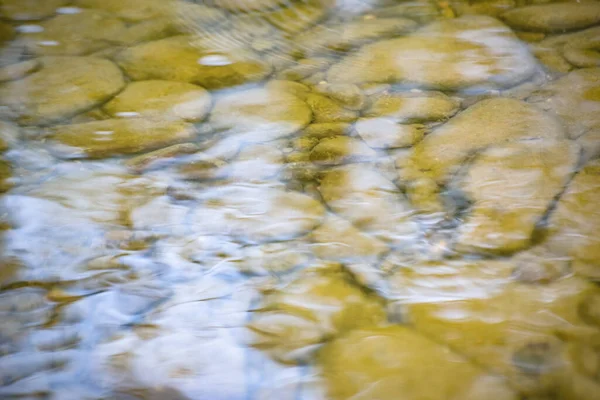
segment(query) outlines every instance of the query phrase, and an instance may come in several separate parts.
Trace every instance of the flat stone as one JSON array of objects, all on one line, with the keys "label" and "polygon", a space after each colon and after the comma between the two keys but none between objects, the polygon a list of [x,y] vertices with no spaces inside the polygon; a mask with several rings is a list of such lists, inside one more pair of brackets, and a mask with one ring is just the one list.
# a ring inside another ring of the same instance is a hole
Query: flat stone
[{"label": "flat stone", "polygon": [[498,253],[511,253],[530,246],[536,225],[543,217],[574,171],[579,159],[579,146],[570,141],[530,140],[491,147],[481,152],[470,166],[460,187],[468,199],[472,201],[471,210],[460,229],[455,249],[465,252]]},{"label": "flat stone", "polygon": [[[510,264],[486,261],[478,266],[454,265],[450,269],[447,262],[437,265],[400,269],[399,273],[412,280],[412,284],[403,279],[405,293],[412,293],[411,299],[407,299],[404,316],[417,331],[436,341],[447,345],[494,373],[505,376],[522,395],[531,397],[542,396],[548,393],[560,393],[564,399],[594,399],[600,385],[580,370],[567,346],[583,346],[588,339],[574,332],[597,329],[587,322],[583,313],[586,303],[599,294],[593,284],[573,276],[538,285],[512,281]],[[431,291],[431,282],[436,282],[435,297],[416,296]],[[569,344],[564,340],[565,334],[569,339]],[[411,279],[410,272],[417,272]]]},{"label": "flat stone", "polygon": [[200,121],[206,116],[211,106],[211,96],[205,89],[199,86],[183,82],[151,80],[134,82],[127,85],[125,89],[102,108],[106,113],[114,117],[125,117],[129,116],[159,118],[170,120]]},{"label": "flat stone", "polygon": [[337,264],[315,266],[306,270],[295,280],[280,290],[276,290],[267,295],[248,326],[255,335],[252,346],[264,350],[272,357],[278,361],[286,363],[304,362],[310,360],[316,349],[324,342],[333,336],[360,327],[377,325],[384,321],[385,314],[380,300],[364,292],[349,279],[349,274]]},{"label": "flat stone", "polygon": [[379,18],[377,19],[366,19],[339,24],[330,24],[326,26],[318,26],[302,34],[297,38],[297,42],[300,48],[304,49],[308,49],[308,53],[331,50],[342,51],[346,51],[379,39],[394,37],[407,33],[415,29],[418,25],[415,21],[404,18]]},{"label": "flat stone", "polygon": [[345,135],[349,133],[352,125],[348,123],[338,122],[331,122],[329,123],[313,123],[309,125],[302,131],[302,135],[305,137],[315,138],[319,139],[323,138],[336,136]]},{"label": "flat stone", "polygon": [[58,143],[67,147],[56,146],[55,153],[66,158],[80,157],[89,158],[103,158],[115,155],[130,154],[153,150],[194,139],[196,135],[196,131],[193,125],[185,122],[156,120],[137,118],[129,119],[112,119],[78,124],[57,126],[52,128],[51,138]]},{"label": "flat stone", "polygon": [[366,262],[374,262],[381,256],[389,250],[385,243],[359,230],[348,221],[333,214],[329,214],[321,225],[310,234],[310,238],[315,242],[313,252],[322,259],[347,263]]},{"label": "flat stone", "polygon": [[143,43],[127,49],[117,55],[116,60],[128,76],[137,81],[154,79],[194,83],[209,89],[214,89],[233,86],[262,80],[270,73],[271,67],[258,60],[255,55],[244,50],[228,53],[224,53],[212,48],[208,39],[200,37],[182,35],[151,42]]},{"label": "flat stone", "polygon": [[216,130],[229,130],[243,134],[243,139],[252,142],[268,141],[287,136],[305,127],[312,120],[312,112],[306,103],[294,95],[277,90],[267,89],[252,89],[225,95],[217,99],[210,117],[210,123]]},{"label": "flat stone", "polygon": [[492,398],[496,400],[515,400],[520,397],[499,377],[493,375],[472,363],[463,356],[405,326],[389,326],[380,328],[370,327],[353,331],[332,341],[319,352],[318,362],[321,367],[329,399],[368,399],[391,400],[402,398],[408,400],[449,399],[476,400],[484,398]]},{"label": "flat stone", "polygon": [[188,154],[192,154],[199,151],[200,149],[198,145],[194,143],[180,143],[182,144],[177,144],[157,150],[134,157],[128,160],[126,164],[131,171],[138,173],[140,173],[152,167],[156,163],[161,161],[168,160],[180,155]]},{"label": "flat stone", "polygon": [[406,167],[402,172],[402,178],[412,183],[409,192],[412,202],[422,208],[436,207],[437,191],[471,154],[490,146],[523,139],[560,139],[565,137],[565,133],[559,121],[541,110],[522,101],[506,98],[498,98],[480,101],[455,117],[445,124],[435,129],[416,145]]},{"label": "flat stone", "polygon": [[312,110],[314,117],[314,122],[319,123],[349,122],[353,122],[358,118],[358,114],[354,111],[345,108],[335,101],[327,97],[317,94],[309,94],[306,98],[306,102]]},{"label": "flat stone", "polygon": [[25,41],[28,50],[37,55],[55,56],[59,55],[72,56],[89,54],[107,48],[113,43],[117,43],[125,31],[125,23],[110,13],[96,10],[82,10],[75,14],[62,14],[38,24],[43,29],[39,32],[23,33],[22,37]]},{"label": "flat stone", "polygon": [[37,20],[49,17],[55,14],[56,9],[69,3],[69,0],[4,0],[0,6],[0,15],[8,19],[21,21],[24,20]]},{"label": "flat stone", "polygon": [[324,200],[331,210],[353,223],[358,228],[383,240],[400,244],[411,240],[416,228],[410,218],[412,211],[406,200],[395,185],[376,170],[366,165],[360,164],[350,164],[329,170],[324,173],[319,186],[319,190]]},{"label": "flat stone", "polygon": [[385,118],[362,118],[355,125],[355,129],[360,136],[370,147],[386,149],[391,148],[396,148],[411,147],[423,138],[425,129],[424,125],[414,124],[410,125],[397,123],[395,119]]},{"label": "flat stone", "polygon": [[585,28],[600,22],[600,5],[595,2],[585,2],[581,3],[559,3],[534,5],[518,8],[508,11],[501,15],[502,19],[513,28],[537,32],[561,32]]},{"label": "flat stone", "polygon": [[212,189],[199,195],[200,205],[191,217],[191,222],[194,230],[206,234],[229,235],[248,243],[259,243],[263,242],[287,240],[306,234],[321,223],[325,212],[324,207],[316,200],[306,195],[267,186],[244,184],[233,184]]},{"label": "flat stone", "polygon": [[282,3],[282,0],[215,0],[214,3],[216,6],[230,11],[244,11],[242,12],[257,11],[264,10],[276,7]]},{"label": "flat stone", "polygon": [[[466,16],[459,18],[435,22],[422,28],[409,36],[381,41],[365,46],[329,69],[327,76],[331,83],[398,83],[409,86],[448,90],[456,90],[472,88],[491,89],[514,86],[532,76],[536,69],[536,62],[525,47],[507,27],[492,18],[481,16]],[[469,63],[464,61],[468,54]]]},{"label": "flat stone", "polygon": [[548,222],[549,236],[548,241],[545,245],[550,254],[566,257],[571,260],[571,268],[578,274],[596,280],[600,280],[600,238],[598,234],[598,228],[600,221],[599,214],[595,205],[600,200],[600,163],[597,159],[589,163],[576,175],[560,198]]},{"label": "flat stone", "polygon": [[38,60],[29,60],[7,65],[0,68],[0,82],[3,82],[20,79],[24,77],[37,70],[41,65]]},{"label": "flat stone", "polygon": [[110,61],[98,58],[84,57],[45,57],[40,59],[42,66],[40,70],[20,80],[8,82],[0,88],[0,102],[9,108],[11,116],[23,124],[31,125],[52,123],[75,115],[91,108],[107,100],[121,89],[125,84],[122,74],[118,67]]},{"label": "flat stone", "polygon": [[600,68],[588,68],[574,71],[546,85],[539,91],[526,100],[561,118],[567,129],[571,138],[576,138],[591,130],[600,129]]},{"label": "flat stone", "polygon": [[430,92],[428,93],[392,93],[379,96],[367,110],[364,115],[368,117],[390,117],[395,119],[400,122],[427,122],[444,120],[454,115],[458,110],[460,104],[458,100],[449,97],[440,92]]},{"label": "flat stone", "polygon": [[337,165],[345,163],[358,162],[373,160],[377,157],[377,153],[363,142],[358,139],[345,136],[337,136],[335,137],[322,139],[317,145],[313,147],[309,157],[311,161],[319,164],[330,165]]},{"label": "flat stone", "polygon": [[359,111],[366,105],[366,97],[358,86],[350,84],[319,84],[314,87],[314,91],[329,97],[336,101],[344,107],[350,110]]},{"label": "flat stone", "polygon": [[141,2],[137,0],[74,0],[73,4],[79,7],[106,11],[128,21],[135,22],[163,16],[172,9],[179,7],[175,0],[145,0]]}]

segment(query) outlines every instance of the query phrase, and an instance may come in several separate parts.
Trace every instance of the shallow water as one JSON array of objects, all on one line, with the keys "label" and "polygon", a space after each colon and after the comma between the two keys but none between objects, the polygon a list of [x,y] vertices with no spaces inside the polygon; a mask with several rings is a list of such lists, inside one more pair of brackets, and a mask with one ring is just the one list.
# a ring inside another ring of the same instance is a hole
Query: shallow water
[{"label": "shallow water", "polygon": [[600,400],[600,3],[533,0],[414,1],[362,0],[1,0],[0,5],[0,204],[0,398],[12,399],[371,400]]}]

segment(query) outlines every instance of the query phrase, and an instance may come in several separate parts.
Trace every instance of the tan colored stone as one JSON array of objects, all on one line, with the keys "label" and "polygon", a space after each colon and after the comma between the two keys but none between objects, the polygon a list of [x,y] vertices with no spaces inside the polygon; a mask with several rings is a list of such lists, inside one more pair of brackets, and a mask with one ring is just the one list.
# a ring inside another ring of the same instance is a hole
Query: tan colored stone
[{"label": "tan colored stone", "polygon": [[568,2],[564,3],[533,5],[515,9],[508,11],[501,16],[503,20],[512,27],[529,31],[550,32],[560,32],[585,28],[600,22],[600,5],[595,2],[589,2],[575,3]]},{"label": "tan colored stone", "polygon": [[306,102],[312,110],[314,117],[314,122],[319,123],[346,122],[352,122],[358,118],[358,114],[356,112],[346,109],[330,98],[316,94],[309,94],[306,98]]},{"label": "tan colored stone", "polygon": [[256,142],[267,141],[287,136],[303,128],[311,121],[312,113],[306,103],[294,95],[277,90],[269,89],[252,89],[225,95],[217,99],[210,117],[210,123],[216,130],[229,130],[243,134],[244,141]]},{"label": "tan colored stone", "polygon": [[[364,46],[329,69],[327,76],[331,83],[400,83],[410,86],[456,90],[473,87],[480,88],[498,88],[516,85],[533,75],[536,69],[535,61],[526,48],[509,29],[493,18],[478,16],[467,16],[456,19],[445,20],[431,24],[406,37],[385,40]],[[469,63],[463,62],[468,57]]]},{"label": "tan colored stone", "polygon": [[182,35],[151,42],[140,44],[125,50],[117,55],[116,61],[133,80],[151,80],[155,79],[186,82],[198,84],[208,89],[215,89],[263,80],[270,72],[272,68],[256,58],[255,54],[242,50],[226,53],[221,52],[211,46],[209,39],[200,37]]},{"label": "tan colored stone", "polygon": [[568,181],[576,167],[579,157],[579,147],[570,141],[552,141],[547,139],[516,142],[489,148],[478,155],[468,170],[461,187],[466,196],[472,201],[471,211],[460,228],[456,247],[460,252],[511,253],[528,247],[531,243],[536,225],[546,213],[552,202]]},{"label": "tan colored stone", "polygon": [[57,154],[67,157],[78,157],[103,158],[114,155],[139,153],[194,139],[196,135],[193,125],[183,122],[178,122],[134,118],[130,119],[111,119],[80,124],[56,126],[52,128],[51,138],[61,144],[69,146],[65,149],[60,148],[56,149]]},{"label": "tan colored stone", "polygon": [[280,362],[289,363],[308,361],[317,348],[324,342],[336,335],[356,328],[381,324],[385,319],[385,314],[380,300],[367,294],[353,283],[348,273],[337,264],[330,264],[310,268],[304,271],[301,276],[280,290],[273,291],[265,296],[262,306],[254,314],[249,326],[256,336],[252,346],[264,350],[271,356]]},{"label": "tan colored stone", "polygon": [[358,139],[345,136],[337,136],[329,138],[323,138],[318,144],[312,148],[309,159],[313,162],[326,165],[337,165],[345,163],[358,162],[373,160],[377,157],[377,153],[363,142]]},{"label": "tan colored stone", "polygon": [[103,107],[104,111],[114,117],[147,117],[174,120],[180,119],[188,121],[200,121],[207,115],[211,105],[211,96],[206,90],[199,86],[183,82],[150,80],[152,81],[144,81],[132,82],[120,93]]},{"label": "tan colored stone", "polygon": [[39,32],[25,33],[22,36],[29,51],[37,55],[55,56],[60,55],[69,56],[84,55],[104,49],[119,41],[121,36],[125,33],[125,24],[113,15],[102,11],[92,10],[82,10],[77,14],[63,14],[39,23],[43,30]]},{"label": "tan colored stone", "polygon": [[0,68],[0,82],[3,82],[20,79],[36,71],[41,65],[38,60],[28,60],[5,66]]},{"label": "tan colored stone", "polygon": [[68,4],[69,0],[3,0],[0,6],[0,15],[8,19],[15,20],[36,20],[46,18],[52,16],[55,12],[57,8]]},{"label": "tan colored stone", "polygon": [[74,0],[74,4],[80,7],[101,10],[109,12],[125,20],[134,22],[163,16],[171,10],[180,6],[175,0],[88,0]]},{"label": "tan colored stone", "polygon": [[458,110],[460,104],[457,100],[437,92],[432,92],[428,93],[394,93],[381,96],[377,98],[365,113],[366,117],[389,117],[394,118],[400,122],[423,122],[444,120],[454,115]]},{"label": "tan colored stone", "polygon": [[221,8],[232,11],[242,11],[246,12],[263,10],[276,7],[281,4],[282,0],[214,0],[215,5]]},{"label": "tan colored stone", "polygon": [[436,208],[438,186],[446,183],[449,178],[469,156],[475,152],[490,146],[523,139],[564,139],[565,133],[559,121],[535,107],[521,101],[507,98],[498,98],[480,101],[455,117],[445,124],[435,129],[416,145],[407,166],[403,170],[403,178],[411,182],[409,192],[412,202],[422,209]]},{"label": "tan colored stone", "polygon": [[11,115],[21,123],[30,125],[56,122],[91,108],[108,99],[119,91],[125,84],[121,71],[115,64],[107,60],[88,57],[45,57],[40,59],[42,66],[40,70],[20,80],[8,82],[0,88],[0,102],[9,108]]},{"label": "tan colored stone", "polygon": [[390,326],[378,328],[369,328],[353,331],[336,339],[321,350],[318,359],[324,378],[329,398],[337,400],[349,399],[364,400],[376,399],[381,400],[394,400],[400,398],[408,400],[431,400],[435,399],[456,400],[479,400],[485,398],[497,400],[515,400],[520,397],[499,377],[493,375],[472,363],[463,356],[407,327],[401,326]]},{"label": "tan colored stone", "polygon": [[423,138],[425,128],[423,125],[415,124],[409,125],[396,123],[395,119],[383,118],[365,118],[359,120],[355,126],[356,131],[365,142],[372,148],[396,148],[411,147]]}]

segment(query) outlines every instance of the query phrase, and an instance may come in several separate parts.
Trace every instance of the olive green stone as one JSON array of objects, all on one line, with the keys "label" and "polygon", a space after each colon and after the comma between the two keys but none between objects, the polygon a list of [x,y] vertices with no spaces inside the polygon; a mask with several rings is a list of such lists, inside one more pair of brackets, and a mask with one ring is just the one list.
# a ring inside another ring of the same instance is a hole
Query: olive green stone
[{"label": "olive green stone", "polygon": [[15,20],[36,20],[45,18],[53,15],[56,9],[69,3],[69,0],[3,0],[0,4],[0,15],[8,19]]},{"label": "olive green stone", "polygon": [[75,14],[62,14],[38,24],[44,29],[40,32],[26,33],[22,36],[29,50],[34,54],[51,56],[62,55],[85,55],[109,47],[111,43],[118,42],[125,31],[125,24],[113,15],[102,11],[92,10],[84,10]]},{"label": "olive green stone", "polygon": [[359,139],[343,136],[335,136],[337,137],[326,138],[322,139],[317,145],[313,147],[310,156],[310,160],[316,163],[328,165],[335,165],[352,162],[359,162],[369,160],[373,160],[378,154]]},{"label": "olive green stone", "polygon": [[[197,134],[193,125],[183,122],[133,118],[129,119],[111,119],[80,124],[56,126],[52,128],[51,137],[59,143],[67,146],[65,157],[73,157],[105,158],[114,155],[138,153],[144,151],[148,151],[178,143],[193,140]],[[71,148],[74,154],[68,154]]]},{"label": "olive green stone", "polygon": [[253,346],[264,350],[276,360],[286,363],[309,361],[318,346],[335,335],[361,327],[377,325],[384,322],[385,314],[380,300],[367,294],[354,284],[349,275],[337,263],[309,268],[282,290],[277,290],[267,295],[248,326],[255,335]]},{"label": "olive green stone", "polygon": [[9,41],[13,39],[15,35],[13,27],[11,25],[1,22],[0,23],[0,44],[4,45],[4,43]]},{"label": "olive green stone", "polygon": [[160,40],[140,44],[125,50],[117,55],[116,60],[128,76],[137,81],[142,80],[165,80],[186,82],[198,84],[208,89],[222,88],[262,80],[270,73],[271,67],[256,58],[254,54],[247,51],[238,51],[230,53],[223,53],[212,48],[208,40],[192,36],[176,36]]},{"label": "olive green stone", "polygon": [[3,82],[20,79],[37,70],[41,65],[38,60],[29,60],[7,65],[0,68],[0,82]]},{"label": "olive green stone", "polygon": [[571,261],[571,267],[577,274],[596,280],[600,280],[600,238],[598,234],[599,218],[596,205],[600,197],[600,163],[597,159],[587,164],[574,178],[569,184],[560,199],[548,222],[550,236],[546,245],[547,249],[553,254],[560,256],[567,256]]},{"label": "olive green stone", "polygon": [[[536,71],[536,63],[526,48],[509,29],[493,18],[481,16],[467,16],[433,23],[408,36],[380,41],[365,46],[351,54],[328,70],[327,77],[331,83],[400,83],[410,86],[449,90],[457,90],[469,88],[499,88],[513,86],[530,77]],[[478,73],[474,73],[462,63],[466,54]],[[468,32],[479,32],[475,35]]]},{"label": "olive green stone", "polygon": [[535,5],[515,9],[508,11],[501,16],[511,27],[528,31],[551,32],[561,32],[572,30],[585,28],[600,22],[600,5],[596,2],[569,2],[562,3]]},{"label": "olive green stone", "polygon": [[12,184],[6,181],[11,177],[12,173],[12,169],[10,165],[6,161],[2,160],[0,160],[0,192],[4,192],[12,187]]},{"label": "olive green stone", "polygon": [[356,112],[346,109],[335,101],[327,97],[316,94],[309,94],[306,98],[306,102],[312,110],[314,117],[314,122],[319,123],[350,122],[352,122],[358,118],[358,114]]},{"label": "olive green stone", "polygon": [[360,88],[355,85],[349,84],[319,84],[314,87],[314,91],[329,97],[336,101],[347,109],[357,111],[361,110],[365,105],[366,99]]},{"label": "olive green stone", "polygon": [[118,67],[110,61],[98,58],[84,57],[45,57],[40,59],[42,66],[40,70],[22,79],[5,83],[0,89],[0,103],[8,108],[12,117],[26,125],[45,124],[59,121],[91,108],[105,101],[118,92],[125,84],[122,74]]},{"label": "olive green stone", "polygon": [[491,147],[481,152],[469,167],[461,187],[464,194],[473,202],[469,213],[459,231],[456,249],[465,252],[500,253],[511,253],[528,247],[531,243],[536,225],[546,213],[553,200],[560,192],[574,171],[579,159],[579,147],[569,140],[555,141],[545,139],[517,142]]},{"label": "olive green stone", "polygon": [[499,377],[493,375],[472,363],[465,357],[405,326],[389,326],[379,328],[369,327],[353,331],[332,341],[320,350],[318,356],[318,363],[321,368],[329,398],[336,400],[350,399],[363,400],[373,399],[386,400],[404,399],[409,400],[431,400],[435,399],[462,400],[479,400],[485,398],[497,400],[515,400],[520,397]]},{"label": "olive green stone", "polygon": [[356,123],[355,128],[360,137],[372,148],[381,148],[385,149],[392,148],[400,148],[413,146],[424,137],[425,130],[423,125],[414,124],[410,125],[397,123],[394,119],[386,118],[365,118],[360,120]]},{"label": "olive green stone", "polygon": [[241,11],[246,12],[263,10],[275,7],[282,3],[282,0],[214,0],[214,4],[218,7],[231,11]]},{"label": "olive green stone", "polygon": [[79,7],[107,11],[125,20],[134,22],[162,16],[173,8],[177,9],[180,5],[174,0],[86,0],[74,0],[73,4]]},{"label": "olive green stone", "polygon": [[150,80],[129,83],[125,89],[102,108],[106,113],[114,117],[124,117],[135,116],[157,118],[172,120],[182,119],[188,121],[200,121],[207,115],[211,105],[211,96],[206,90],[199,86],[183,82]]},{"label": "olive green stone", "polygon": [[365,113],[366,117],[392,117],[402,122],[418,122],[437,121],[447,119],[457,112],[460,104],[458,100],[448,97],[442,93],[432,92],[430,93],[420,93],[404,94],[396,93],[388,94],[377,97],[373,103]]},{"label": "olive green stone", "polygon": [[437,186],[445,183],[449,178],[471,154],[487,147],[517,140],[533,138],[546,139],[560,139],[565,137],[565,133],[559,121],[537,108],[522,101],[506,98],[498,98],[480,101],[454,117],[445,124],[435,129],[416,145],[407,165],[403,170],[403,179],[413,182],[414,186],[409,189],[411,200],[421,208],[437,208]]},{"label": "olive green stone", "polygon": [[303,136],[313,138],[322,138],[335,136],[344,135],[348,134],[352,126],[351,124],[340,122],[331,122],[329,123],[314,123],[307,126],[303,131]]}]

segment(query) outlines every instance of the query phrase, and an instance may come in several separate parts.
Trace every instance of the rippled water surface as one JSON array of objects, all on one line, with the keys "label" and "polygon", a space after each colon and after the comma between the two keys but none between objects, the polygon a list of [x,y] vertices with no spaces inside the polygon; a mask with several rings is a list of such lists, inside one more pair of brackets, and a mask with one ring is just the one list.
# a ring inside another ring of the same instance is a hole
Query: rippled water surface
[{"label": "rippled water surface", "polygon": [[105,400],[600,400],[600,2],[529,0],[195,0],[0,0],[0,399]]}]

